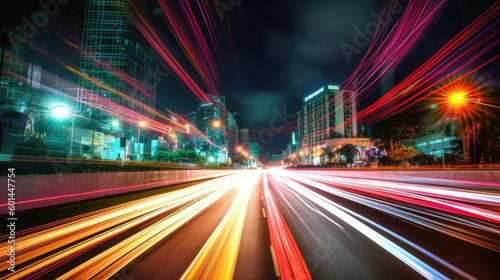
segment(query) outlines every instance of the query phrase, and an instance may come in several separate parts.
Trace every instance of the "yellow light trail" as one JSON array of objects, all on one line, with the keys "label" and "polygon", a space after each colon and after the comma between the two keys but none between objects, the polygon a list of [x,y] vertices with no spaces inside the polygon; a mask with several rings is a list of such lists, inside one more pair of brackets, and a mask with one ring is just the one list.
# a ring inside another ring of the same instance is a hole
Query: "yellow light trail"
[{"label": "yellow light trail", "polygon": [[135,234],[80,265],[57,279],[90,279],[95,277],[97,279],[106,279],[110,277],[130,262],[184,224],[214,202],[224,195],[230,187],[227,186],[214,192],[197,202],[183,208]]},{"label": "yellow light trail", "polygon": [[249,201],[252,189],[255,184],[260,177],[260,171],[256,171],[259,175],[252,173],[244,174],[248,177],[240,181],[239,191],[233,203],[225,216],[214,232],[180,279],[232,279],[236,263],[245,216]]},{"label": "yellow light trail", "polygon": [[[33,274],[45,268],[58,265],[74,255],[89,249],[138,225],[153,218],[157,217],[182,206],[182,208],[138,233],[145,240],[154,236],[155,231],[162,227],[169,226],[168,234],[217,200],[234,186],[231,179],[238,178],[238,174],[213,180],[182,189],[121,204],[63,220],[20,232],[19,237],[16,241],[17,252],[16,263],[17,269],[14,275],[5,276],[0,279],[21,279]],[[3,271],[7,268],[6,256],[8,247],[5,241],[1,246],[0,266]],[[21,267],[19,265],[33,259],[73,243],[77,243],[58,251],[25,266]]]}]

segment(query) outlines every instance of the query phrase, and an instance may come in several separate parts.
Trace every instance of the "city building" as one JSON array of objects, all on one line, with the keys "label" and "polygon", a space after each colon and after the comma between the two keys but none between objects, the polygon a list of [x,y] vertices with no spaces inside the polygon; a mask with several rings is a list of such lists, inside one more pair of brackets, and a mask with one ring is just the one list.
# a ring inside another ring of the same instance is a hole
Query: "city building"
[{"label": "city building", "polygon": [[191,112],[184,116],[184,119],[193,125],[193,126],[198,127],[197,122],[197,111],[192,111],[194,112]]},{"label": "city building", "polygon": [[242,128],[243,126],[243,115],[242,113],[238,113],[234,112],[235,113],[232,113],[238,127],[238,128]]},{"label": "city building", "polygon": [[259,143],[248,143],[249,150],[249,154],[254,158],[252,159],[257,161],[259,160],[259,156],[260,150]]},{"label": "city building", "polygon": [[[288,156],[299,153],[295,156],[299,165],[318,165],[322,163],[323,148],[327,148],[333,151],[347,144],[353,144],[357,149],[356,161],[360,163],[365,160],[365,151],[374,145],[369,138],[363,137],[362,132],[358,128],[358,122],[357,118],[358,106],[355,91],[340,90],[338,85],[328,84],[313,92],[304,97],[302,109],[298,113],[298,131],[296,136],[301,144],[296,148],[289,144],[288,151]],[[294,136],[292,133],[292,144]]]},{"label": "city building", "polygon": [[421,119],[424,122],[423,131],[419,136],[413,139],[413,145],[420,153],[432,155],[435,157],[442,157],[444,147],[444,153],[456,153],[458,147],[461,140],[460,132],[461,132],[460,120],[453,118],[449,118],[443,121],[437,114],[430,114]]},{"label": "city building", "polygon": [[232,159],[234,158],[237,151],[238,141],[238,136],[239,132],[236,118],[234,117],[234,113],[229,113],[227,114],[226,127],[227,145],[228,157]]},{"label": "city building", "polygon": [[[222,163],[228,163],[228,149],[229,151],[227,134],[228,124],[228,113],[225,106],[225,97],[211,94],[207,94],[207,95],[211,101],[210,103],[202,103],[198,108],[196,116],[196,128],[206,135],[207,137],[212,143],[221,148],[217,148],[210,145],[204,140],[200,138],[196,144],[196,149],[201,151],[201,154],[207,157],[210,161]],[[231,131],[235,128],[231,127]],[[231,121],[232,126],[233,121]]]},{"label": "city building", "polygon": [[242,129],[239,129],[238,141],[238,145],[244,147],[248,146],[249,140],[249,129],[245,128],[240,128]]},{"label": "city building", "polygon": [[[156,84],[156,67],[152,67],[155,63],[152,47],[142,42],[136,34],[130,15],[128,0],[107,1],[93,0],[86,0],[85,7],[83,14],[84,18],[82,32],[82,52],[80,56],[79,69],[83,74],[104,84],[109,87],[150,107],[155,108]],[[143,108],[105,89],[85,78],[79,76],[78,85],[75,94],[79,101],[94,103],[101,97],[105,98],[148,117],[153,115]],[[136,124],[122,123],[120,129],[124,137],[131,141],[131,149],[133,154],[120,157],[141,160],[147,155],[151,155],[150,141],[153,137],[148,129],[142,129]],[[110,135],[112,131],[104,129],[114,121],[112,117],[77,101],[76,106],[76,113],[91,119],[93,130],[98,126],[102,133]],[[82,129],[83,135],[75,132],[74,141],[81,143],[86,147],[72,148],[71,153],[103,156],[110,147],[88,142],[89,138],[88,129]],[[127,82],[124,76],[133,77],[136,84]],[[78,118],[77,126],[90,126],[81,122],[82,118]],[[114,159],[117,155],[111,153],[109,158]]]},{"label": "city building", "polygon": [[272,161],[269,162],[270,165],[278,166],[282,166],[283,163],[282,160],[283,159],[282,154],[273,154],[272,157]]},{"label": "city building", "polygon": [[353,92],[349,91],[339,90],[339,86],[329,84],[312,93],[304,98],[302,109],[298,113],[298,118],[299,132],[301,136],[304,148],[310,148],[319,145],[323,145],[326,139],[335,138],[346,138],[358,135],[356,113],[357,113],[356,96]]},{"label": "city building", "polygon": [[[17,112],[23,112],[24,108],[26,105],[28,94],[28,88],[32,83],[33,79],[33,75],[31,75],[35,69],[32,64],[28,64],[24,61],[25,59],[26,45],[21,43],[11,47],[11,42],[15,36],[21,37],[22,24],[10,24],[4,23],[3,27],[6,37],[2,45],[3,50],[1,54],[3,63],[1,71],[0,90],[0,104],[3,108],[13,110]],[[15,76],[27,79],[25,82],[18,80],[20,79]]]}]

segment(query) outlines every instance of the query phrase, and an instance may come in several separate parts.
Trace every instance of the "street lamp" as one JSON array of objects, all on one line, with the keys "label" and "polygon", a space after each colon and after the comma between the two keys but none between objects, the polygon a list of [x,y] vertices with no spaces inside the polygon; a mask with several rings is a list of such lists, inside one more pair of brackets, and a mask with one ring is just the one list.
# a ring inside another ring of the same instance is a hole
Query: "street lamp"
[{"label": "street lamp", "polygon": [[70,113],[66,107],[62,105],[55,106],[52,112],[53,116],[57,119],[63,119],[69,116],[70,114]]},{"label": "street lamp", "polygon": [[62,105],[58,105],[53,108],[52,115],[57,119],[62,119],[66,118],[71,115],[72,119],[71,135],[70,152],[70,156],[74,155],[73,154],[74,131],[75,121],[75,115],[70,112],[66,107]]}]

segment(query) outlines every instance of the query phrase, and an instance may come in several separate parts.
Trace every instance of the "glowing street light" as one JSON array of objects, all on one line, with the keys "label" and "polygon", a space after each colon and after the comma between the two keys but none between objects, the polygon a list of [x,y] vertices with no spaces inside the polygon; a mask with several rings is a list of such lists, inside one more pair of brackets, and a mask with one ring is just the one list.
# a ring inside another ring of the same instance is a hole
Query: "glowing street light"
[{"label": "glowing street light", "polygon": [[71,114],[70,113],[67,108],[61,105],[59,106],[57,106],[54,108],[52,113],[54,117],[58,119],[62,119],[67,117]]},{"label": "glowing street light", "polygon": [[458,106],[462,105],[466,101],[465,97],[465,93],[463,92],[456,92],[452,94],[449,99],[449,102],[456,106]]},{"label": "glowing street light", "polygon": [[146,122],[142,121],[138,124],[142,127],[145,127],[146,126]]},{"label": "glowing street light", "polygon": [[240,147],[237,148],[238,151],[242,151],[242,148]]},{"label": "glowing street light", "polygon": [[220,125],[220,121],[214,121],[213,124],[214,127],[219,127]]},{"label": "glowing street light", "polygon": [[[71,135],[70,151],[69,154],[71,157],[73,154],[74,133],[75,121],[75,115],[70,112],[64,105],[59,105],[54,107],[52,111],[52,115],[57,119],[64,119],[70,116],[71,114],[72,118]],[[92,138],[92,145],[94,140]]]}]

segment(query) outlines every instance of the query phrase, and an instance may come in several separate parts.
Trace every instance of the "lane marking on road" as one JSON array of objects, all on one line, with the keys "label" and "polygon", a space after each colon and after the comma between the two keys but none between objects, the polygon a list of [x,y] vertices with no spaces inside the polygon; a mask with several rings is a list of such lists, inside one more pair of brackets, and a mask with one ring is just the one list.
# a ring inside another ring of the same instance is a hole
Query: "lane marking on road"
[{"label": "lane marking on road", "polygon": [[273,261],[273,264],[276,276],[279,278],[280,278],[280,273],[277,265],[275,256],[274,251],[272,246],[271,244],[270,249]]},{"label": "lane marking on road", "polygon": [[263,216],[265,219],[266,217],[266,213],[264,208],[262,208]]}]

